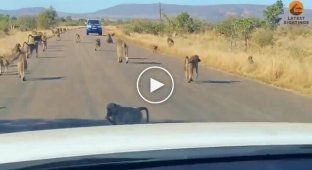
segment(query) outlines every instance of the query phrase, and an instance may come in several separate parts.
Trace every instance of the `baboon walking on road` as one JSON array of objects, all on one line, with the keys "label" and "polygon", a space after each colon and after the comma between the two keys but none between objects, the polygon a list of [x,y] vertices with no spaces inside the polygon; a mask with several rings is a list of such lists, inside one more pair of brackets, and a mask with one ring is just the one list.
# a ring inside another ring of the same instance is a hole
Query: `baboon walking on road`
[{"label": "baboon walking on road", "polygon": [[127,59],[126,60],[126,65],[128,62],[128,47],[126,43],[122,40],[118,38],[117,40],[116,47],[117,55],[119,64],[120,63],[124,62],[123,61],[123,58]]},{"label": "baboon walking on road", "polygon": [[97,38],[96,41],[95,47],[95,51],[96,51],[101,48],[101,42],[100,38]]},{"label": "baboon walking on road", "polygon": [[167,43],[169,47],[172,47],[174,44],[174,40],[172,38],[168,37],[167,39]]},{"label": "baboon walking on road", "polygon": [[80,41],[80,34],[77,33],[75,34],[76,42],[77,43],[81,42]]},{"label": "baboon walking on road", "polygon": [[43,51],[46,51],[47,47],[47,42],[48,38],[45,32],[42,37],[43,49]]},{"label": "baboon walking on road", "polygon": [[61,32],[61,29],[59,28],[57,28],[55,33],[56,37],[56,41],[60,41],[61,39],[61,34],[60,36]]},{"label": "baboon walking on road", "polygon": [[2,75],[2,73],[7,73],[9,64],[9,62],[4,56],[0,56],[0,75]]},{"label": "baboon walking on road", "polygon": [[142,123],[143,116],[141,111],[145,111],[146,113],[146,122],[149,123],[149,112],[147,108],[145,107],[140,107],[136,108],[130,107],[123,107],[119,105],[114,103],[111,103],[107,105],[106,110],[107,108],[107,113],[106,118],[110,123],[114,125],[131,124],[135,124]]},{"label": "baboon walking on road", "polygon": [[185,57],[185,61],[184,66],[185,77],[188,83],[191,83],[189,82],[193,81],[193,72],[195,68],[196,76],[196,80],[198,76],[198,63],[201,61],[198,55],[194,55],[189,58],[188,56]]},{"label": "baboon walking on road", "polygon": [[153,49],[153,53],[156,53],[158,49],[158,46],[157,45],[153,45],[152,47]]},{"label": "baboon walking on road", "polygon": [[111,34],[108,34],[106,38],[106,42],[109,43],[113,43],[113,38],[112,40]]},{"label": "baboon walking on road", "polygon": [[13,60],[16,59],[17,59],[17,70],[18,74],[22,81],[25,81],[25,73],[27,69],[27,65],[26,52],[21,50],[21,46],[18,42],[18,44],[16,44],[15,52],[14,50],[12,54],[13,56]]},{"label": "baboon walking on road", "polygon": [[[28,39],[27,45],[30,47],[30,55],[32,55],[35,50],[36,56],[37,59],[38,57],[38,52],[39,44],[42,39],[41,40],[41,36],[37,35],[33,35],[29,34]],[[29,57],[28,55],[27,57]]]}]

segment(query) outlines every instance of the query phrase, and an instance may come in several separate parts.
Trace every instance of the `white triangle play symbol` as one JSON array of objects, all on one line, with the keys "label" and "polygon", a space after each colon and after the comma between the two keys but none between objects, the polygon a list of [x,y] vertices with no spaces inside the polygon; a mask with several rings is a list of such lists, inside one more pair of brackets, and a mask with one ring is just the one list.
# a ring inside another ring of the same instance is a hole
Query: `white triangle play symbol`
[{"label": "white triangle play symbol", "polygon": [[150,93],[151,93],[160,88],[163,86],[164,86],[164,84],[152,78],[150,78]]}]

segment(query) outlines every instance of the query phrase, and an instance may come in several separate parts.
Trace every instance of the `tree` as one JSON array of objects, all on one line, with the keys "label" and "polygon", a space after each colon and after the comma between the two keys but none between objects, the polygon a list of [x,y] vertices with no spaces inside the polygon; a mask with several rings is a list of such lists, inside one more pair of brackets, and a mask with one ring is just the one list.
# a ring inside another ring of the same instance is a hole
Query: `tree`
[{"label": "tree", "polygon": [[165,27],[167,28],[163,29],[170,33],[174,31],[176,31],[184,33],[191,33],[199,31],[203,28],[203,23],[199,20],[193,19],[187,12],[183,12],[178,15],[179,16],[173,17],[169,17],[165,14],[163,14],[163,15],[166,20]]},{"label": "tree", "polygon": [[248,47],[248,43],[250,39],[253,32],[254,32],[255,28],[259,27],[261,25],[261,21],[259,19],[255,18],[238,18],[235,22],[234,27],[235,25],[235,30],[240,38],[244,40],[245,44],[245,49],[246,51]]},{"label": "tree", "polygon": [[215,30],[222,35],[227,39],[230,41],[230,42],[231,49],[235,40],[235,39],[239,38],[243,40],[244,40],[245,45],[245,49],[246,51],[248,47],[248,43],[251,38],[252,33],[254,32],[255,28],[260,27],[262,24],[261,20],[252,17],[248,18],[240,17],[239,18],[235,17],[231,17],[222,22],[217,25],[216,24]]},{"label": "tree", "polygon": [[38,27],[43,29],[47,29],[57,24],[56,23],[57,14],[53,7],[50,7],[50,8],[42,12],[38,15]]},{"label": "tree", "polygon": [[6,33],[10,32],[9,31],[9,22],[10,18],[9,15],[1,15],[0,13],[0,31],[2,31]]},{"label": "tree", "polygon": [[282,0],[277,0],[275,3],[269,6],[264,10],[263,14],[266,22],[269,28],[273,29],[277,27],[278,24],[282,18],[280,17],[279,16],[284,13],[283,4]]},{"label": "tree", "polygon": [[234,40],[238,37],[237,31],[234,29],[236,28],[235,25],[237,23],[235,23],[237,19],[233,17],[230,17],[224,21],[218,24],[217,24],[215,28],[216,32],[224,36],[230,43],[230,47],[232,50]]}]

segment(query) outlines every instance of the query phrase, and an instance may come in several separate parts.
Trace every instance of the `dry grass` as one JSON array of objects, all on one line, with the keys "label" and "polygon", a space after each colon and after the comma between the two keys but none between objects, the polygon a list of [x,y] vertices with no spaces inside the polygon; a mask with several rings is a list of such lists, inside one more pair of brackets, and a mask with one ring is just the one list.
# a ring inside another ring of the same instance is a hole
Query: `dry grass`
[{"label": "dry grass", "polygon": [[[307,96],[312,96],[312,39],[311,34],[303,36],[294,37],[282,35],[277,35],[275,45],[273,48],[267,47],[260,49],[253,45],[247,53],[241,48],[236,48],[230,51],[229,44],[227,41],[211,32],[201,33],[203,34],[181,35],[174,38],[176,44],[171,48],[167,46],[166,39],[167,37],[156,36],[147,34],[131,34],[130,36],[126,35],[116,27],[108,26],[104,29],[110,32],[115,32],[116,35],[122,37],[139,45],[151,49],[152,45],[158,45],[160,51],[171,55],[183,58],[187,55],[191,55],[198,54],[201,58],[204,64],[211,67],[223,70],[227,72],[233,73],[274,85],[279,87],[286,88]],[[247,58],[250,54],[254,57],[255,64],[251,65],[247,62]],[[238,43],[237,46],[243,46],[243,43]]]}]

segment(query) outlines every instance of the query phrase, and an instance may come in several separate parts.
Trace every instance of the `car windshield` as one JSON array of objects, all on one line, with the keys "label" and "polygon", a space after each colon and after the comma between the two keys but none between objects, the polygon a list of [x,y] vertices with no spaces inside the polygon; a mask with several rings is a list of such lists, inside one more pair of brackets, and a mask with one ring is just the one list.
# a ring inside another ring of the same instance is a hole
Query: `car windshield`
[{"label": "car windshield", "polygon": [[207,1],[182,1],[164,0],[148,2],[141,0],[127,2],[119,0],[114,1],[86,0],[51,1],[41,0],[10,0],[1,2],[0,15],[0,133],[25,132],[47,129],[61,129],[77,127],[108,126],[133,125],[143,124],[150,127],[155,124],[176,125],[183,123],[240,122],[289,122],[312,123],[312,118],[312,4],[310,0],[295,1],[287,0],[277,0]]},{"label": "car windshield", "polygon": [[99,24],[101,23],[97,20],[90,20],[89,19],[88,24],[92,25]]}]

